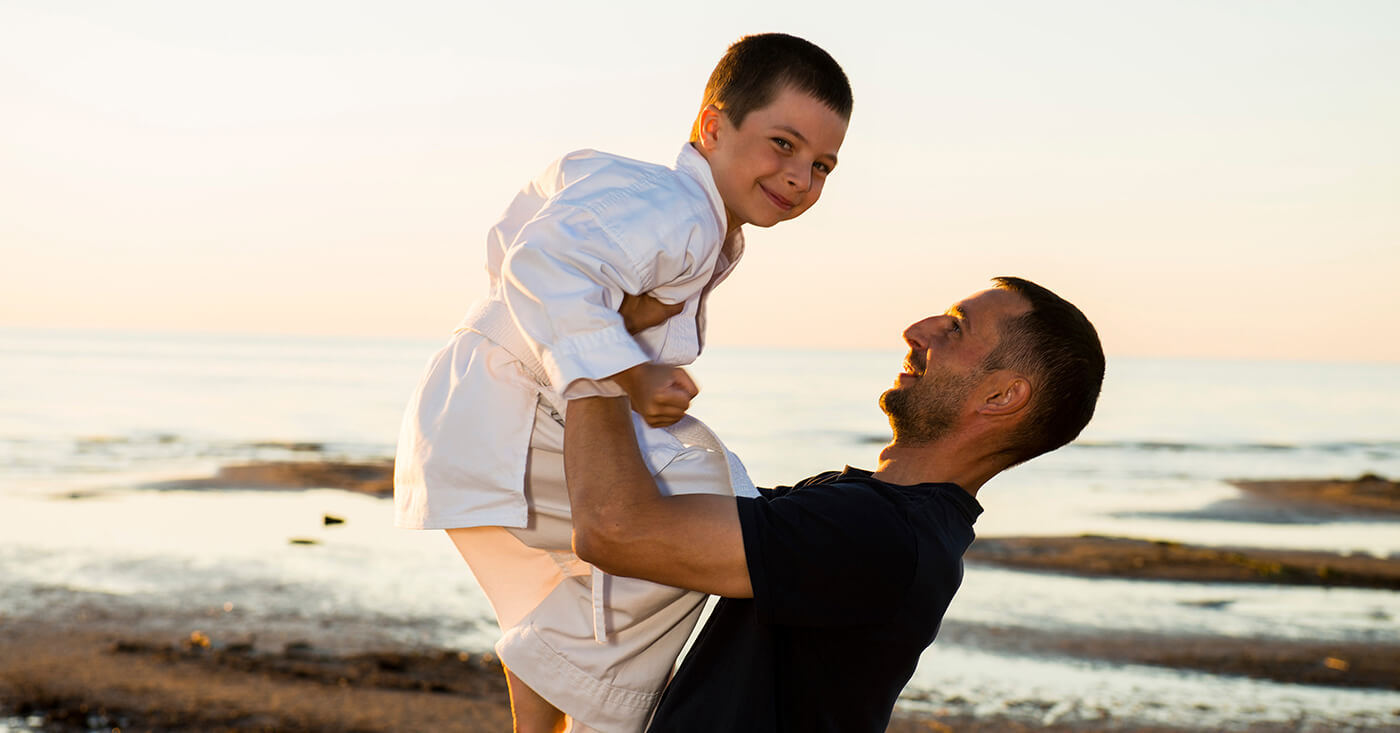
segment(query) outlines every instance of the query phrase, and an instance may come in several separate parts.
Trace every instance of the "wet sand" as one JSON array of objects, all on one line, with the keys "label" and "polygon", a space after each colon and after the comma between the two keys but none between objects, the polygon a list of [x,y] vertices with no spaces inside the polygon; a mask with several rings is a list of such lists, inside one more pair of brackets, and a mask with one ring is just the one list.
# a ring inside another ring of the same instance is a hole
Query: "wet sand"
[{"label": "wet sand", "polygon": [[[0,716],[41,716],[45,731],[133,730],[152,731],[454,731],[482,733],[511,729],[505,684],[497,659],[429,649],[342,653],[311,641],[289,642],[269,650],[241,636],[198,631],[187,634],[134,632],[57,619],[48,621],[27,620],[0,624]],[[1261,643],[1220,638],[1180,639],[1141,635],[1099,636],[1045,635],[1022,629],[965,627],[944,629],[940,643],[966,643],[1023,654],[1055,654],[1196,669],[1307,684],[1327,684],[1396,689],[1400,674],[1400,649],[1350,644]],[[891,732],[938,731],[1051,731],[1146,730],[1105,720],[1090,723],[1050,724],[993,716],[974,719],[900,710],[889,727]]]},{"label": "wet sand", "polygon": [[[1198,515],[1213,518],[1269,521],[1276,515],[1296,517],[1304,521],[1322,521],[1341,518],[1354,518],[1392,520],[1400,518],[1400,483],[1371,473],[1357,478],[1250,480],[1230,481],[1243,492],[1239,498],[1204,508]],[[214,476],[163,482],[149,487],[160,489],[217,489],[244,488],[265,490],[278,489],[333,488],[380,496],[392,496],[393,461],[389,460],[366,462],[322,460],[313,443],[301,448],[311,457],[307,460],[248,463],[225,466]]]},{"label": "wet sand", "polygon": [[1345,555],[1327,552],[1198,546],[1164,541],[1087,535],[1075,537],[979,537],[964,556],[968,563],[981,563],[1023,570],[1043,571],[1091,577],[1110,577],[1203,582],[1259,583],[1400,590],[1400,558],[1380,558],[1362,554]]},{"label": "wet sand", "polygon": [[[181,617],[151,618],[150,611],[103,604],[95,611],[56,610],[48,617],[0,618],[0,725],[6,716],[35,716],[45,731],[133,730],[172,731],[509,731],[509,708],[499,663],[491,657],[389,644],[354,629],[314,622],[290,631],[251,630],[230,620],[238,614],[208,614],[196,609]],[[1400,690],[1400,645],[1168,636],[1117,632],[1078,634],[949,622],[938,641],[1021,655],[1057,656],[1159,666],[1301,684]],[[969,562],[1079,575],[1210,582],[1327,585],[1400,589],[1400,558],[1251,549],[1200,547],[1140,539],[1093,537],[979,538],[969,553]],[[163,484],[157,488],[339,488],[383,495],[391,465],[306,462],[228,467],[219,477]],[[1308,513],[1336,509],[1385,515],[1373,502],[1394,502],[1395,484],[1375,476],[1349,481],[1264,482],[1242,489],[1255,504]],[[895,733],[938,731],[1178,731],[1117,723],[1109,711],[1101,721],[1066,724],[996,716],[971,718],[899,710],[889,729]],[[1260,732],[1295,728],[1252,727]]]},{"label": "wet sand", "polygon": [[338,655],[309,643],[291,643],[274,652],[259,651],[243,638],[225,639],[193,632],[181,638],[86,628],[83,624],[58,620],[6,623],[0,629],[0,709],[7,715],[40,716],[45,731],[133,730],[152,731],[509,731],[510,717],[503,675],[494,659],[469,657],[447,652],[387,652]]},{"label": "wet sand", "polygon": [[339,489],[383,497],[393,496],[393,461],[357,462],[308,460],[304,461],[285,461],[236,464],[221,467],[215,476],[165,481],[145,486],[158,490],[243,489],[268,490],[295,490],[315,488]]},{"label": "wet sand", "polygon": [[962,645],[1023,656],[1054,656],[1200,671],[1217,675],[1240,676],[1283,683],[1400,691],[1400,644],[1271,639],[1267,641],[1211,635],[1167,635],[1125,632],[1074,632],[1059,630],[1052,633],[1036,629],[948,623],[941,629],[937,643]]},{"label": "wet sand", "polygon": [[1331,514],[1340,513],[1400,520],[1400,483],[1374,474],[1366,474],[1355,479],[1287,480],[1238,480],[1229,482],[1246,493],[1248,499],[1260,503],[1284,504]]}]

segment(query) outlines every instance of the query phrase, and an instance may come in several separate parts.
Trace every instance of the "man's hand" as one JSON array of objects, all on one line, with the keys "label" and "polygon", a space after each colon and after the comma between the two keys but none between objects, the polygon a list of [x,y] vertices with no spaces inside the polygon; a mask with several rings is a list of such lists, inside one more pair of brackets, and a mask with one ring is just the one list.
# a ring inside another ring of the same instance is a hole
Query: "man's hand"
[{"label": "man's hand", "polygon": [[622,302],[618,309],[627,330],[632,335],[659,324],[681,312],[685,308],[685,303],[665,304],[648,294],[638,295],[624,294]]},{"label": "man's hand", "polygon": [[692,398],[698,394],[699,389],[684,369],[650,363],[641,363],[611,377],[628,395],[632,408],[652,427],[664,427],[675,423],[684,417]]}]

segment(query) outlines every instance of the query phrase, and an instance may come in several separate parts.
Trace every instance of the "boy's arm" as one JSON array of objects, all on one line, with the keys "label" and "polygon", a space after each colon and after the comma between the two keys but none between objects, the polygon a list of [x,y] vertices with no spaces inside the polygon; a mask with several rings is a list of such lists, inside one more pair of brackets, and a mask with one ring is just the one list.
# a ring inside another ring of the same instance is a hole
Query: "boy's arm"
[{"label": "boy's arm", "polygon": [[663,497],[642,460],[626,403],[620,398],[589,397],[568,402],[564,446],[565,472],[572,508],[575,553],[606,572],[734,598],[752,597],[752,592],[735,498],[702,493]]},{"label": "boy's arm", "polygon": [[649,360],[618,311],[625,294],[645,292],[650,287],[602,236],[561,211],[546,211],[525,227],[515,245],[505,255],[502,270],[502,292],[514,322],[539,359],[552,385],[567,397],[597,394],[608,385],[589,384],[587,380],[602,380]]},{"label": "boy's arm", "polygon": [[[692,398],[698,394],[698,388],[684,371],[650,363],[639,364],[611,377],[628,396],[632,407],[650,426],[663,427],[675,423],[683,417]],[[666,304],[649,295],[637,295],[625,294],[618,310],[629,333],[634,334],[659,324],[684,310],[684,303]]]},{"label": "boy's arm", "polygon": [[568,398],[615,393],[596,383],[651,359],[633,338],[620,311],[625,296],[661,292],[666,302],[677,305],[699,295],[712,279],[724,238],[708,200],[647,166],[590,151],[580,151],[566,156],[536,181],[542,197],[537,210],[521,219],[500,252],[498,284],[516,325],[539,360],[552,385]]},{"label": "boy's arm", "polygon": [[[662,321],[684,308],[684,303],[665,304],[642,294],[661,284],[678,285],[674,278],[696,259],[688,246],[696,237],[682,237],[680,242],[652,243],[652,252],[638,253],[624,246],[593,215],[562,205],[549,205],[524,228],[502,263],[503,294],[513,318],[553,384],[566,398],[617,394],[620,386],[637,412],[652,426],[671,425],[684,415],[696,391],[693,384],[673,382],[662,368],[655,366],[632,336],[648,323]],[[652,309],[647,302],[653,302],[667,310]]]},{"label": "boy's arm", "polygon": [[678,314],[684,310],[684,303],[666,304],[648,294],[638,295],[624,294],[618,311],[628,332],[635,334],[662,323],[669,318]]},{"label": "boy's arm", "polygon": [[638,413],[651,427],[664,427],[674,424],[684,417],[692,399],[698,394],[699,388],[684,370],[648,362],[637,365],[611,377],[625,392],[632,410]]}]

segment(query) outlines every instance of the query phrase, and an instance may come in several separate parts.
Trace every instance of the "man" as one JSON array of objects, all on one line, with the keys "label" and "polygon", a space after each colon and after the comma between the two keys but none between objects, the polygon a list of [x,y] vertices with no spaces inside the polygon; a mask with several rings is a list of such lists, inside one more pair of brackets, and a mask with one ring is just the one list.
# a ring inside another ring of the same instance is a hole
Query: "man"
[{"label": "man", "polygon": [[662,496],[639,456],[625,399],[597,397],[570,401],[564,442],[565,468],[573,511],[574,547],[579,557],[605,571],[723,596],[661,700],[650,731],[882,731],[923,650],[931,643],[962,576],[962,554],[974,538],[972,525],[981,509],[974,495],[1000,471],[1072,441],[1091,418],[1102,381],[1105,361],[1095,329],[1077,308],[1032,282],[1003,276],[994,287],[960,301],[943,314],[916,322],[903,333],[911,350],[895,383],[879,400],[894,432],[873,473],[847,467],[748,499],[709,495]]}]

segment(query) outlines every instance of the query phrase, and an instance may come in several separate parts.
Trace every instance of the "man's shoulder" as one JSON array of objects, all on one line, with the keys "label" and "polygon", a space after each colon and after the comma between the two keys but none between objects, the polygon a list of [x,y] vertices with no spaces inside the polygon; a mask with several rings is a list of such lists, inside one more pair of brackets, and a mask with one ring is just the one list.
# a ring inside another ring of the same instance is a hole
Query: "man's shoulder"
[{"label": "man's shoulder", "polygon": [[822,472],[791,485],[762,490],[762,498],[772,501],[780,499],[819,503],[832,507],[848,504],[861,514],[880,513],[922,517],[932,511],[957,523],[973,524],[982,510],[976,499],[954,483],[927,483],[912,485],[891,484],[875,477],[870,471],[847,466],[843,470]]},{"label": "man's shoulder", "polygon": [[905,497],[891,490],[892,486],[871,477],[868,472],[848,467],[840,471],[828,471],[808,477],[791,485],[762,490],[758,501],[768,504],[773,512],[783,515],[795,512],[799,515],[842,515],[852,520],[852,525],[876,520],[897,521],[906,513]]},{"label": "man's shoulder", "polygon": [[821,489],[840,490],[844,488],[886,490],[902,488],[875,478],[869,470],[847,466],[842,469],[822,472],[803,479],[790,486],[780,486],[772,490],[773,495],[782,495],[809,489]]},{"label": "man's shoulder", "polygon": [[829,470],[803,479],[795,483],[792,488],[798,489],[810,486],[822,485],[841,482],[846,472],[845,470]]}]

